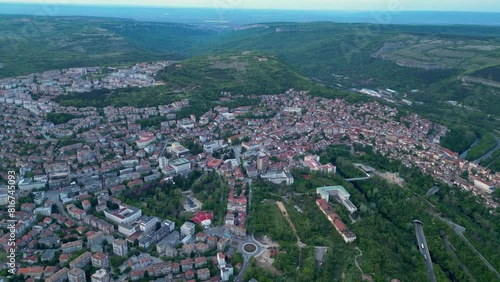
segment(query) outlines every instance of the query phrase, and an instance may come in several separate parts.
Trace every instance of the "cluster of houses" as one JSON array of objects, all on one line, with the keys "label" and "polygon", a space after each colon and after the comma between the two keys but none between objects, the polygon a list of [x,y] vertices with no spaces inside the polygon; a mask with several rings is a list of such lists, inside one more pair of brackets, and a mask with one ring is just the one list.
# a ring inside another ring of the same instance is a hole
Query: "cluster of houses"
[{"label": "cluster of houses", "polygon": [[[148,249],[156,245],[158,252],[173,258],[178,251],[176,247],[184,235],[181,252],[200,255],[214,246],[213,239],[195,236],[196,244],[192,244],[195,228],[194,223],[186,222],[176,232],[173,222],[143,215],[140,209],[122,203],[113,196],[127,189],[134,189],[158,179],[171,179],[175,175],[186,175],[193,170],[214,170],[225,178],[230,188],[224,225],[225,232],[237,237],[245,237],[247,200],[244,196],[247,188],[245,178],[261,177],[274,183],[290,185],[295,182],[289,170],[296,168],[308,168],[312,171],[336,173],[336,166],[321,161],[319,154],[333,144],[370,147],[408,166],[416,166],[440,181],[466,189],[484,197],[489,206],[498,207],[490,194],[500,182],[500,174],[462,159],[455,153],[441,147],[438,142],[447,132],[446,127],[435,124],[414,114],[403,115],[395,108],[375,102],[351,104],[342,99],[328,99],[308,96],[306,91],[290,90],[278,95],[255,95],[246,97],[259,102],[252,106],[228,107],[223,104],[243,97],[224,92],[219,104],[200,116],[177,118],[178,110],[189,107],[189,100],[148,108],[125,107],[87,108],[63,107],[45,97],[33,102],[30,92],[56,96],[75,87],[83,91],[81,80],[99,73],[99,69],[86,68],[47,72],[26,77],[0,80],[0,139],[7,140],[0,149],[2,172],[16,168],[18,190],[25,195],[40,188],[58,192],[64,215],[51,213],[55,202],[46,199],[42,192],[35,192],[34,203],[23,204],[20,211],[16,211],[16,245],[23,249],[21,256],[29,262],[35,254],[51,258],[51,253],[37,248],[42,245],[62,251],[61,257],[88,247],[95,254],[103,251],[101,246],[106,236],[118,234],[127,242]],[[105,80],[95,82],[104,87],[146,86],[155,83],[148,78],[169,63],[139,64],[129,69],[113,71]],[[328,198],[330,194],[352,213],[357,210],[343,189],[325,191],[316,203],[348,243],[356,237],[328,207]],[[52,111],[79,116],[59,125],[47,123],[42,116]],[[159,115],[167,117],[158,128],[143,128],[139,122]],[[55,277],[81,277],[81,272],[70,267],[52,271]],[[0,185],[0,205],[7,205],[8,194],[6,185]],[[113,242],[113,253],[126,253],[126,247],[119,243]],[[223,278],[230,272],[222,260],[218,263]],[[8,243],[8,234],[1,234],[0,242],[5,248]],[[8,226],[7,215],[2,214],[0,226]],[[235,158],[222,157],[234,147]],[[193,152],[186,143],[194,144],[202,150]],[[200,268],[188,273],[188,277],[197,277]],[[97,205],[90,205],[91,193],[97,198]],[[75,236],[68,233],[75,228],[83,233]],[[104,213],[104,217],[92,216],[93,210]],[[92,229],[84,241],[84,227]],[[216,238],[216,246],[226,238]],[[387,175],[395,181],[399,181],[396,175]],[[108,209],[110,202],[119,208]],[[45,219],[36,223],[37,215]],[[463,172],[468,172],[468,178],[462,178]],[[101,270],[97,276],[106,277]],[[27,272],[39,271],[32,267]],[[147,81],[143,86],[138,81]],[[7,175],[0,173],[5,180]]]}]

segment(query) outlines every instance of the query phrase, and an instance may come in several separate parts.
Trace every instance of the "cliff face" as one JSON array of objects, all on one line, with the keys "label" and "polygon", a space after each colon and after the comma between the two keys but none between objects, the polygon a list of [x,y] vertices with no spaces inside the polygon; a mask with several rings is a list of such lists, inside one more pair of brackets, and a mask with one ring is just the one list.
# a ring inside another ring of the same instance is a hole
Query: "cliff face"
[{"label": "cliff face", "polygon": [[497,82],[495,81],[482,78],[473,77],[469,76],[464,76],[460,79],[465,83],[475,83],[493,87],[500,88],[500,82]]}]

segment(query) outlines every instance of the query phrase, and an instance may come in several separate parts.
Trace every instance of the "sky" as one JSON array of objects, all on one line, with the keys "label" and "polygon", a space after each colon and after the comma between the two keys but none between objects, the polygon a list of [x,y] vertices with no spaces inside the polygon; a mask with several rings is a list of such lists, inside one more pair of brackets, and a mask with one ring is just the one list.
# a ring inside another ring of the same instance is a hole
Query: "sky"
[{"label": "sky", "polygon": [[67,4],[75,4],[98,5],[145,6],[186,7],[202,7],[224,9],[301,9],[324,10],[355,10],[398,11],[411,11],[415,10],[428,11],[464,11],[487,12],[500,12],[500,0],[393,0],[140,0],[142,1],[134,0],[0,0],[0,3],[45,3],[50,5]]}]

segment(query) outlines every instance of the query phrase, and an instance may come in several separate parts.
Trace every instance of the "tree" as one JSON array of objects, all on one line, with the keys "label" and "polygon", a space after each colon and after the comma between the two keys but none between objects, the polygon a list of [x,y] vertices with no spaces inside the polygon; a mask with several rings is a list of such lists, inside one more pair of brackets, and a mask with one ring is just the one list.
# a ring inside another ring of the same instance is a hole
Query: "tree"
[{"label": "tree", "polygon": [[235,265],[239,263],[243,264],[244,261],[243,256],[240,252],[236,252],[232,259],[232,264]]}]

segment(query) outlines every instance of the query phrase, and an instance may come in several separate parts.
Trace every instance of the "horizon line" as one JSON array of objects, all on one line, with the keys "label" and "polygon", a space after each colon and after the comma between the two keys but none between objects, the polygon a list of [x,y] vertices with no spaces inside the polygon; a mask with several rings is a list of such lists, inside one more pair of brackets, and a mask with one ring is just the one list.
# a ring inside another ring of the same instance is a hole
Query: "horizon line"
[{"label": "horizon line", "polygon": [[[0,4],[11,5],[37,5],[42,6],[46,5],[57,6],[75,6],[98,7],[130,7],[147,9],[148,8],[158,8],[181,9],[208,9],[231,10],[265,10],[288,11],[299,11],[322,12],[345,12],[349,13],[372,12],[379,12],[387,9],[369,9],[365,10],[361,9],[329,9],[313,8],[309,9],[297,8],[250,8],[252,7],[242,8],[234,7],[228,8],[224,8],[212,6],[187,6],[155,5],[126,4],[94,3],[89,4],[85,3],[54,3],[28,2],[30,1],[16,3],[14,2],[4,2],[0,0]],[[420,9],[416,10],[403,10],[397,11],[397,13],[406,12],[438,12],[461,13],[475,13],[496,14],[500,13],[500,11],[478,11],[456,10],[437,10]],[[1,11],[0,14],[4,14]]]}]

